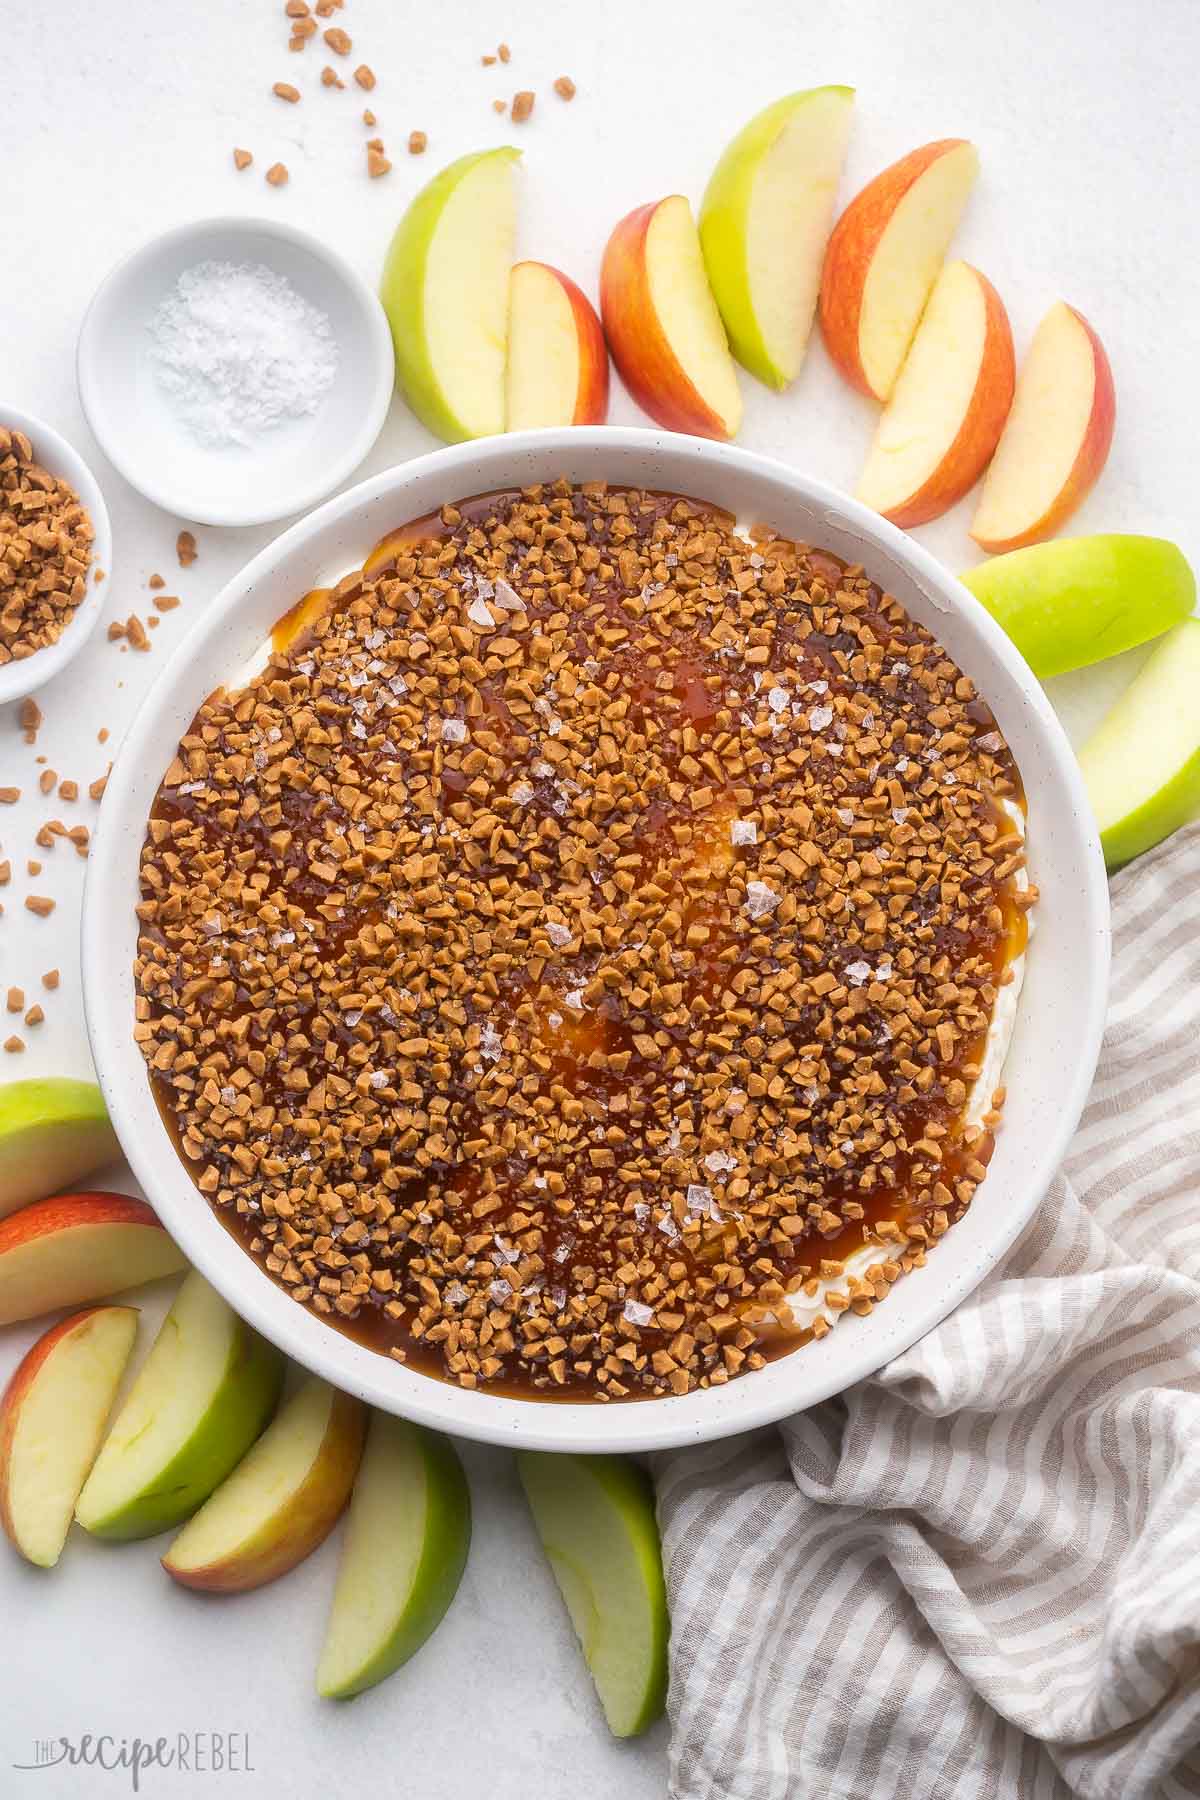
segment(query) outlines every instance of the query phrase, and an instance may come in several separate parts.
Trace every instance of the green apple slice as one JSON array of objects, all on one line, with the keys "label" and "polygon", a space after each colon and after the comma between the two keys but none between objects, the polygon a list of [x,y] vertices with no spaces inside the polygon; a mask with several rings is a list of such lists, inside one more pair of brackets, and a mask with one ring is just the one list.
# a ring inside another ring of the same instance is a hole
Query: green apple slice
[{"label": "green apple slice", "polygon": [[1200,814],[1200,619],[1190,618],[1177,625],[1152,652],[1136,677],[1080,752],[1080,763],[1099,825],[1106,863],[1110,871],[1122,866]]},{"label": "green apple slice", "polygon": [[760,112],[727,147],[710,180],[700,209],[699,232],[709,280],[736,358],[753,374],[772,388],[785,388],[799,372],[815,312],[823,260],[851,124],[854,89],[828,85],[792,94]]},{"label": "green apple slice", "polygon": [[625,1738],[646,1729],[663,1711],[667,1680],[668,1615],[652,1486],[638,1466],[618,1457],[524,1452],[517,1456],[518,1471],[541,1540],[578,1637],[612,1733]]},{"label": "green apple slice", "polygon": [[1196,582],[1189,563],[1175,543],[1160,538],[1128,534],[1105,534],[1048,541],[996,557],[963,574],[960,578],[1001,625],[1039,678],[1047,678],[1099,662],[1155,638],[1189,615],[1196,600]]},{"label": "green apple slice", "polygon": [[262,1431],[276,1406],[285,1362],[280,1353],[251,1330],[197,1272],[187,1275],[80,1494],[75,1517],[91,1534],[108,1539],[142,1539],[177,1524],[190,1515],[226,1477]]},{"label": "green apple slice", "polygon": [[122,1151],[110,1124],[99,1088],[94,1083],[64,1078],[44,1078],[0,1084],[0,1218],[29,1202],[51,1196],[121,1157]]},{"label": "green apple slice", "polygon": [[418,1425],[385,1414],[373,1413],[348,1515],[344,1545],[316,1684],[321,1697],[348,1698],[378,1684],[417,1652],[439,1624],[459,1588],[472,1535],[469,1491],[459,1459],[450,1441]]},{"label": "green apple slice", "polygon": [[521,152],[506,146],[462,157],[433,178],[411,203],[392,239],[384,269],[380,295],[393,332],[398,381],[413,412],[436,435],[451,442],[503,432],[505,421],[504,380],[508,323],[508,290],[516,223],[515,165]]}]

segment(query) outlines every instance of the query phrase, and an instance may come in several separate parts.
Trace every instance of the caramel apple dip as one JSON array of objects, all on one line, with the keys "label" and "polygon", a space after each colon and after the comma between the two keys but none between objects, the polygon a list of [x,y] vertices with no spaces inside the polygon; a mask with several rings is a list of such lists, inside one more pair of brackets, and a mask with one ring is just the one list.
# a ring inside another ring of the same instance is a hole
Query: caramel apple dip
[{"label": "caramel apple dip", "polygon": [[160,786],[141,855],[136,1031],[161,1109],[200,1193],[276,1283],[335,1327],[425,1373],[530,1399],[635,1400],[722,1384],[874,1307],[960,1217],[985,1175],[1003,1100],[999,1077],[1035,890],[1026,877],[1021,778],[992,714],[944,648],[859,569],[686,497],[567,482],[466,500],[396,532],[333,590],[307,596],[280,626],[264,667],[203,705]]}]

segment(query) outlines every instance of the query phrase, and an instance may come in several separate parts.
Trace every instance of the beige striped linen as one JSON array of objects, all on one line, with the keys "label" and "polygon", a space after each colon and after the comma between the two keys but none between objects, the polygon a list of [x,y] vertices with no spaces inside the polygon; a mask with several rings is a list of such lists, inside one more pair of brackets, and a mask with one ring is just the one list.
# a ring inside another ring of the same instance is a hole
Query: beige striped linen
[{"label": "beige striped linen", "polygon": [[1098,1078],[1064,1168],[1034,1221],[998,1271],[949,1319],[869,1382],[772,1430],[655,1459],[672,1614],[670,1791],[675,1800],[977,1800],[1140,1800],[1200,1794],[1200,825],[1143,858],[1113,880],[1115,951],[1111,1002]]}]

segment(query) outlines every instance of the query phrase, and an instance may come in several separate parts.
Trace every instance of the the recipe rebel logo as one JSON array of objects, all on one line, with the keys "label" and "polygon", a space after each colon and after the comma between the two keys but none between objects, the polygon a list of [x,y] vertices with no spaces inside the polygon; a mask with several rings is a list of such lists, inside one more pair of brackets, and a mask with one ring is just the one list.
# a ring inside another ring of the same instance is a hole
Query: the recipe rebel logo
[{"label": "the recipe rebel logo", "polygon": [[207,1731],[146,1739],[87,1733],[75,1739],[62,1736],[35,1740],[31,1759],[12,1763],[14,1771],[35,1773],[52,1768],[72,1767],[126,1776],[133,1794],[141,1792],[143,1776],[152,1769],[199,1776],[255,1773],[248,1734]]}]

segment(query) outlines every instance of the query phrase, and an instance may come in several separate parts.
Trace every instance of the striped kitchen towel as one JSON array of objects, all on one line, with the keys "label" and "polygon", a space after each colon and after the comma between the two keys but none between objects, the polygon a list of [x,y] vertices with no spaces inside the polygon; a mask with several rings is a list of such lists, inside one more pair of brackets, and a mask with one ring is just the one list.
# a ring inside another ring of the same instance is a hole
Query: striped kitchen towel
[{"label": "striped kitchen towel", "polygon": [[1067,1161],[1030,1228],[999,1270],[954,1315],[871,1380],[771,1431],[659,1457],[656,1468],[671,1605],[670,1792],[678,1800],[1147,1800],[1200,1793],[1200,826],[1191,827],[1113,880],[1115,950],[1111,1004],[1098,1078]]}]

